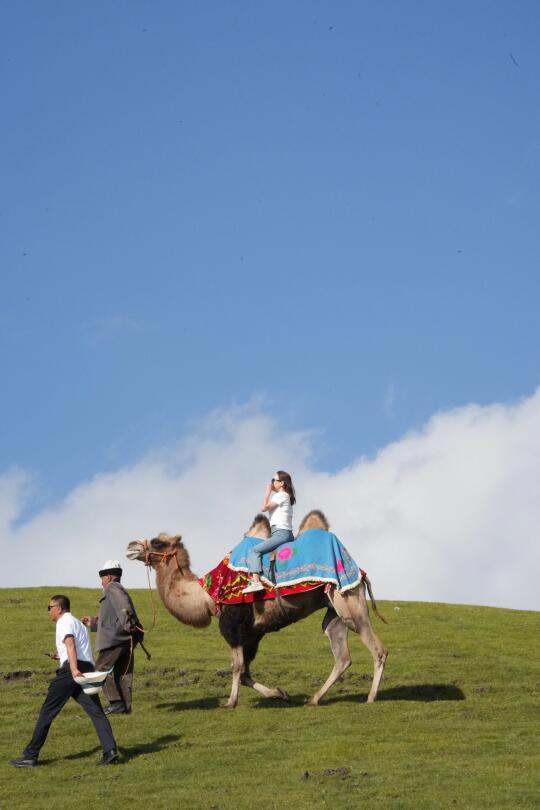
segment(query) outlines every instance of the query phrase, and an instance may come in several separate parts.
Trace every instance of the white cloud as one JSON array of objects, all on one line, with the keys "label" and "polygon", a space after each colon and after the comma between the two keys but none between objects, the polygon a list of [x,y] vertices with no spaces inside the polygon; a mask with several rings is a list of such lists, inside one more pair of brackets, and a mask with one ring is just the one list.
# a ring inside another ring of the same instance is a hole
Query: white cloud
[{"label": "white cloud", "polygon": [[[260,505],[264,483],[277,467],[292,471],[299,495],[296,518],[316,506],[326,512],[334,529],[361,566],[369,572],[378,598],[486,604],[540,610],[538,590],[540,503],[537,483],[540,477],[540,391],[516,405],[469,406],[435,415],[424,428],[386,447],[374,459],[362,458],[334,474],[317,471],[311,461],[313,437],[310,433],[288,433],[263,412],[251,407],[212,414],[177,447],[152,454],[134,466],[98,476],[74,489],[59,506],[45,510],[18,526],[15,522],[29,496],[29,476],[16,470],[0,477],[0,527],[3,561],[0,586],[60,585],[97,585],[97,571],[105,558],[123,557],[127,541],[165,531],[182,533],[197,573],[204,574],[240,539]],[[124,577],[128,588],[145,585],[144,566],[125,560]]]}]

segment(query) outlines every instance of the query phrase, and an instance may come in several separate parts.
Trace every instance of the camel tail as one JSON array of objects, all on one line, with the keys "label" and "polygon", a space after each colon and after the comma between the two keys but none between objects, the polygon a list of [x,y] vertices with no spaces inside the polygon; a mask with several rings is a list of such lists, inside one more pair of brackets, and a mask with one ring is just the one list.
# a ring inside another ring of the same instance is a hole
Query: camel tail
[{"label": "camel tail", "polygon": [[383,623],[387,624],[387,622],[383,615],[379,612],[377,606],[373,593],[370,581],[366,573],[362,577],[362,581],[365,582],[371,602],[373,611]]}]

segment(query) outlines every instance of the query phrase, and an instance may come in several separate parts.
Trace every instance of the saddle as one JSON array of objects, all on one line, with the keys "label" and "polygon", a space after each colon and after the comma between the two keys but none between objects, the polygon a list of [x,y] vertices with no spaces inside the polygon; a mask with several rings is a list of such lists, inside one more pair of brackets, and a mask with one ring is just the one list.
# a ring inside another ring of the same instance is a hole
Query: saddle
[{"label": "saddle", "polygon": [[233,604],[267,598],[276,598],[278,590],[281,597],[323,586],[335,586],[342,592],[356,587],[364,574],[338,538],[327,530],[317,528],[305,531],[294,541],[283,544],[262,558],[263,570],[261,578],[266,590],[250,594],[241,593],[248,583],[249,567],[249,556],[252,546],[260,542],[260,538],[246,537],[225,556],[219,565],[198,581],[217,604]]}]

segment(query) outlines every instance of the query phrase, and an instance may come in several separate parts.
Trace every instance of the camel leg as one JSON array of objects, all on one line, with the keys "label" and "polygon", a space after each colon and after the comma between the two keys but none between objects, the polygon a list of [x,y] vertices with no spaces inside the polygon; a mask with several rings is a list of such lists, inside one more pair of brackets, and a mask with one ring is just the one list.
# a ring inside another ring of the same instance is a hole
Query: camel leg
[{"label": "camel leg", "polygon": [[345,594],[333,593],[333,607],[343,621],[352,629],[359,634],[362,641],[371,653],[374,664],[374,673],[371,688],[366,702],[371,703],[375,701],[383,673],[388,652],[375,633],[372,626],[365,596],[365,588],[363,584],[359,588]]},{"label": "camel leg", "polygon": [[270,688],[254,680],[250,672],[250,666],[255,657],[258,648],[259,640],[244,645],[244,668],[241,677],[241,684],[251,688],[268,698],[275,698],[287,701],[290,699],[287,693],[279,688]]},{"label": "camel leg", "polygon": [[383,674],[388,652],[384,647],[374,632],[370,624],[363,624],[359,632],[363,642],[368,648],[372,654],[374,665],[374,675],[370,691],[366,702],[371,703],[375,701]]},{"label": "camel leg", "polygon": [[276,688],[270,688],[254,680],[248,671],[245,671],[241,676],[241,684],[251,688],[268,698],[277,698],[286,701],[290,700],[289,695],[283,690],[278,687]]},{"label": "camel leg", "polygon": [[232,685],[229,700],[226,705],[226,708],[235,708],[238,702],[239,689],[242,675],[244,671],[244,658],[243,647],[240,646],[232,648]]},{"label": "camel leg", "polygon": [[238,702],[239,690],[240,685],[249,686],[264,696],[270,698],[277,698],[286,701],[290,700],[288,694],[279,688],[270,688],[254,680],[251,675],[249,669],[249,662],[254,658],[254,651],[248,647],[244,648],[240,646],[232,648],[232,684],[230,696],[226,708],[235,708]]},{"label": "camel leg", "polygon": [[348,627],[337,615],[328,625],[324,631],[329,640],[335,663],[333,668],[329,676],[326,681],[317,693],[308,701],[306,705],[313,706],[317,706],[320,700],[332,686],[350,666],[352,662],[349,651],[347,639],[348,635]]}]

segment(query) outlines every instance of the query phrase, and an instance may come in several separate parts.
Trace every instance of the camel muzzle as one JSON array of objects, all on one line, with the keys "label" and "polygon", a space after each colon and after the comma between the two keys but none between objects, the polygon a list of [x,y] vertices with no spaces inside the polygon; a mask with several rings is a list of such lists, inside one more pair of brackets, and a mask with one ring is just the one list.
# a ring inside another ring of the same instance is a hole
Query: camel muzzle
[{"label": "camel muzzle", "polygon": [[126,553],[126,557],[131,560],[136,560],[141,558],[144,553],[144,544],[139,541],[133,541],[128,545]]}]

